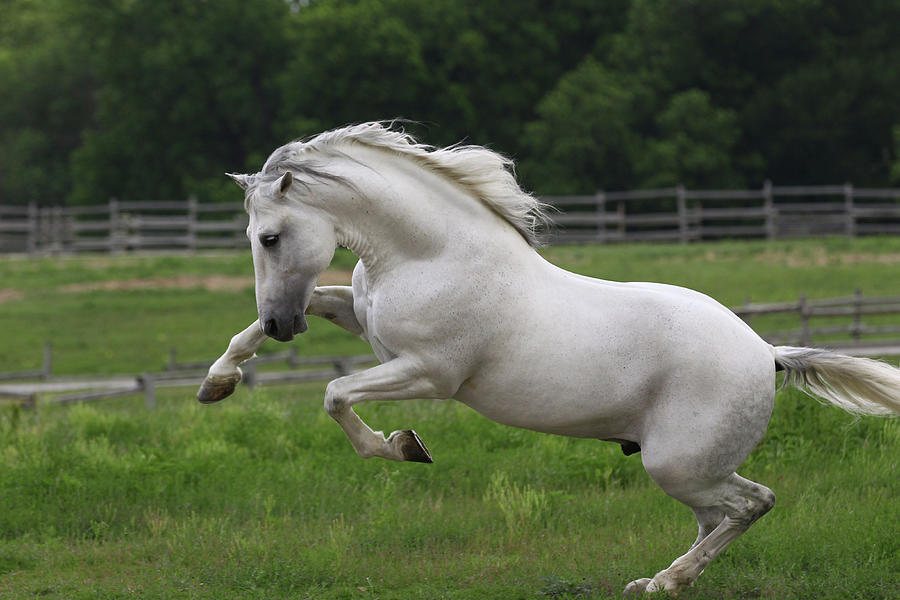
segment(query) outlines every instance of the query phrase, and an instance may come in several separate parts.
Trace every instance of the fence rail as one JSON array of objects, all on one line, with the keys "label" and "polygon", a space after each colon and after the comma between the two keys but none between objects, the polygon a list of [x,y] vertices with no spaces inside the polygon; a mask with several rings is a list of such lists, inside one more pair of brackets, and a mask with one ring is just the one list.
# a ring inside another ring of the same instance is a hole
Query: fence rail
[{"label": "fence rail", "polygon": [[[156,389],[172,387],[197,387],[202,383],[213,360],[177,362],[175,349],[171,350],[169,360],[162,371],[148,372],[139,375],[75,376],[52,376],[49,372],[50,344],[45,347],[44,370],[0,374],[0,399],[10,399],[26,407],[35,407],[39,397],[48,404],[70,404],[143,393],[147,408],[152,409],[156,404]],[[242,383],[252,388],[258,385],[310,382],[333,379],[353,372],[366,365],[374,364],[376,360],[373,355],[300,357],[295,346],[291,346],[288,351],[256,356],[242,364]],[[259,366],[283,363],[285,370],[260,371]]]},{"label": "fence rail", "polygon": [[[819,186],[776,186],[767,181],[759,190],[691,190],[681,187],[647,190],[603,192],[582,196],[549,196],[541,199],[560,211],[553,215],[554,227],[550,237],[551,243],[600,243],[653,240],[686,242],[737,237],[776,239],[825,235],[855,236],[900,233],[900,188],[856,188],[851,184]],[[187,250],[246,247],[247,217],[240,202],[209,204],[191,198],[185,201],[129,202],[114,200],[100,206],[49,207],[0,205],[0,252],[39,253],[72,253],[84,251],[121,252],[152,249]]]},{"label": "fence rail", "polygon": [[856,188],[851,184],[823,186],[776,186],[767,181],[762,188],[755,190],[690,190],[683,187],[615,192],[601,192],[588,196],[553,196],[542,199],[560,211],[554,218],[557,228],[551,240],[557,243],[643,241],[647,240],[688,242],[713,239],[742,237],[776,239],[829,235],[858,236],[863,235],[900,234],[900,188]]},{"label": "fence rail", "polygon": [[[779,315],[796,316],[799,326],[786,329],[770,330],[759,334],[772,345],[822,346],[850,354],[867,355],[892,355],[900,352],[900,297],[866,297],[858,289],[853,296],[809,301],[803,294],[794,302],[762,303],[748,303],[732,309],[736,314],[752,326],[756,317]],[[867,323],[863,320],[870,317],[880,317],[878,324]]]},{"label": "fence rail", "polygon": [[206,204],[191,198],[185,201],[123,202],[113,199],[104,205],[63,207],[11,206],[0,206],[0,252],[51,253],[72,253],[84,251],[119,252],[154,249],[168,250],[175,249],[187,250],[243,247],[247,245],[246,231],[247,217],[240,203]]},{"label": "fence rail", "polygon": [[[761,334],[762,338],[774,345],[793,345],[831,348],[845,354],[860,356],[900,356],[900,297],[866,297],[858,289],[853,295],[836,298],[809,300],[803,294],[794,302],[745,303],[731,309]],[[60,404],[87,401],[133,394],[144,394],[146,407],[154,408],[156,389],[164,387],[199,386],[213,360],[179,361],[176,350],[171,350],[168,361],[160,371],[124,376],[53,376],[50,372],[52,361],[52,347],[47,343],[44,352],[43,368],[39,370],[0,374],[0,399],[6,398],[32,408],[40,397],[46,396],[46,402]],[[328,380],[351,373],[362,367],[377,362],[373,355],[300,357],[296,346],[292,345],[286,351],[258,356],[242,364],[243,383],[248,386]],[[764,329],[774,323],[780,325],[780,329]],[[270,369],[276,363],[282,363],[281,368]],[[785,328],[786,323],[797,326]]]}]

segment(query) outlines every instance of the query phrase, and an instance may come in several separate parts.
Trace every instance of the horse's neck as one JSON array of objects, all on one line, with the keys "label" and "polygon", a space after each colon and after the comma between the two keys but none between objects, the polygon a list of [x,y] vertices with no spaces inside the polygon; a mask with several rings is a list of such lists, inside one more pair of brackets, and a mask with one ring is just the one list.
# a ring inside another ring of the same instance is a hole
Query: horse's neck
[{"label": "horse's neck", "polygon": [[362,259],[369,277],[376,277],[404,262],[421,260],[477,247],[483,251],[513,237],[520,244],[524,242],[516,231],[482,202],[454,183],[404,158],[391,158],[383,152],[369,151],[364,153],[365,167],[357,166],[352,181],[360,193],[347,194],[339,205],[331,205],[335,215],[339,243],[347,247]]}]

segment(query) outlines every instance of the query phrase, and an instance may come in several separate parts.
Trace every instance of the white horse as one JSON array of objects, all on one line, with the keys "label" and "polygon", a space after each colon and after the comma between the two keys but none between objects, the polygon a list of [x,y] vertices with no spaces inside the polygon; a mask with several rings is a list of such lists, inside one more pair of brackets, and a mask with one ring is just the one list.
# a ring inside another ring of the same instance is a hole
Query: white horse
[{"label": "white horse", "polygon": [[[734,473],[764,434],[773,406],[776,370],[786,370],[787,381],[856,414],[900,415],[900,370],[886,364],[815,349],[771,346],[725,307],[701,293],[670,285],[604,281],[571,273],[546,262],[536,251],[535,229],[543,218],[540,204],[516,185],[510,161],[480,146],[455,146],[439,149],[420,144],[403,132],[374,122],[323,133],[305,142],[293,142],[276,149],[257,175],[230,175],[246,192],[259,319],[232,339],[227,351],[212,367],[197,397],[209,403],[230,395],[241,376],[237,364],[251,357],[267,336],[285,342],[307,329],[305,313],[320,316],[367,340],[382,364],[329,382],[325,395],[325,410],[340,424],[359,456],[431,463],[431,456],[413,430],[395,431],[387,437],[369,428],[352,409],[359,402],[421,398],[456,399],[496,422],[543,432],[618,442],[626,453],[640,452],[646,472],[665,492],[693,509],[700,532],[690,550],[652,578],[637,579],[626,586],[626,593],[673,591],[692,584],[714,557],[775,504],[773,491]],[[359,256],[350,286],[315,287],[339,244]]]}]

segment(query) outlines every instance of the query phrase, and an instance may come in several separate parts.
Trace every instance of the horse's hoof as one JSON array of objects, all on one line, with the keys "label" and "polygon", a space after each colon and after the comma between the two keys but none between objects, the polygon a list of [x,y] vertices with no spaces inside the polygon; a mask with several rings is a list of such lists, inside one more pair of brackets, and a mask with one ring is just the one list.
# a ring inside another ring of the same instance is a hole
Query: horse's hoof
[{"label": "horse's hoof", "polygon": [[197,399],[204,404],[209,404],[217,402],[227,397],[233,393],[237,384],[241,378],[240,371],[236,376],[219,378],[215,377],[208,377],[204,379],[197,394]]},{"label": "horse's hoof", "polygon": [[432,457],[424,444],[417,434],[412,430],[398,431],[395,441],[404,461],[408,461],[426,463],[433,463]]},{"label": "horse's hoof", "polygon": [[648,592],[648,585],[653,581],[649,578],[640,578],[642,579],[635,580],[629,583],[623,591],[623,597],[636,597],[644,594]]}]

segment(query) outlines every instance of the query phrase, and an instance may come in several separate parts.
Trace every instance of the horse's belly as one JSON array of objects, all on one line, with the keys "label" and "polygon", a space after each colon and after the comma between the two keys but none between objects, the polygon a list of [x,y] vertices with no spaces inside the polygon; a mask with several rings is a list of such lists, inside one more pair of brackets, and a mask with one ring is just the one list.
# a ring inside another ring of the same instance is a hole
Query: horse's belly
[{"label": "horse's belly", "polygon": [[454,398],[490,419],[503,424],[537,431],[579,437],[602,438],[622,437],[627,440],[637,435],[637,431],[630,431],[646,407],[647,394],[641,392],[648,382],[638,382],[630,394],[626,391],[629,386],[620,383],[617,390],[604,390],[606,386],[601,383],[605,376],[596,369],[573,372],[568,369],[546,370],[532,366],[527,373],[488,372],[470,379],[461,386]]}]

